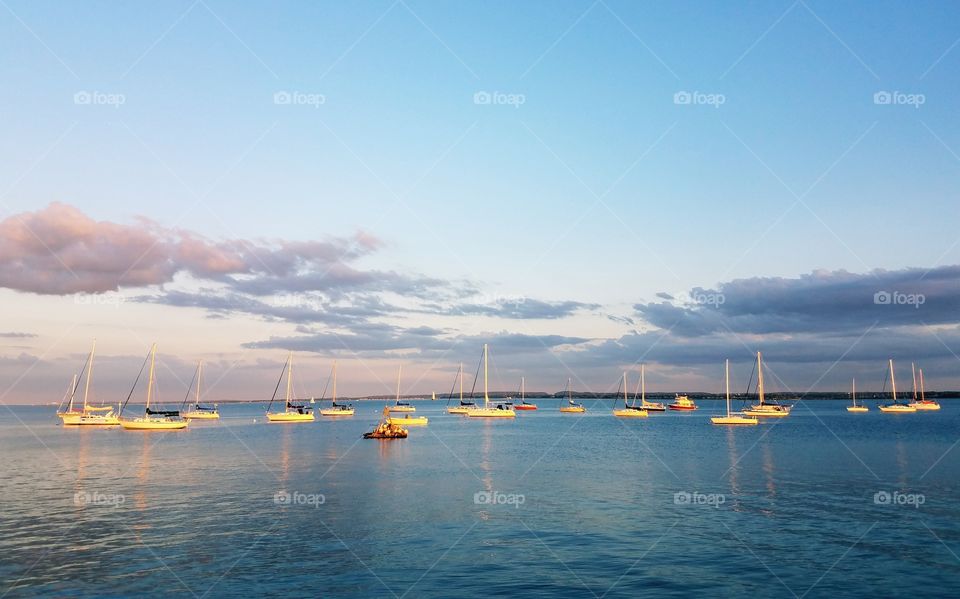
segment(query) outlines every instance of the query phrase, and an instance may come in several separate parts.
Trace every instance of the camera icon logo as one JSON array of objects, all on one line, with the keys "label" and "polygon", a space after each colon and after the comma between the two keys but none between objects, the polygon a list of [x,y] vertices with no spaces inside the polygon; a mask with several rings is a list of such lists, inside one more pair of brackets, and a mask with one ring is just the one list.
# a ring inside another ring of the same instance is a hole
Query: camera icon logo
[{"label": "camera icon logo", "polygon": [[874,303],[878,305],[887,305],[891,304],[892,298],[892,294],[886,291],[879,291],[874,294]]},{"label": "camera icon logo", "polygon": [[283,491],[279,491],[274,494],[274,503],[278,505],[291,505],[291,494],[287,492]]},{"label": "camera icon logo", "polygon": [[73,96],[74,103],[78,105],[89,105],[92,100],[92,95],[87,91],[77,91]]},{"label": "camera icon logo", "polygon": [[876,105],[888,105],[892,103],[893,98],[891,93],[887,91],[878,91],[873,95],[873,100]]},{"label": "camera icon logo", "polygon": [[674,104],[681,105],[687,105],[691,104],[692,100],[692,93],[685,91],[677,91],[673,96],[673,100]]},{"label": "camera icon logo", "polygon": [[486,91],[479,91],[474,93],[473,98],[474,104],[479,105],[487,105],[491,104],[492,98],[491,94]]},{"label": "camera icon logo", "polygon": [[481,491],[474,494],[474,503],[478,505],[489,505],[493,503],[493,493],[486,491]]},{"label": "camera icon logo", "polygon": [[890,493],[886,491],[879,491],[874,494],[874,503],[878,505],[890,505],[892,497]]},{"label": "camera icon logo", "polygon": [[273,100],[275,105],[289,105],[291,102],[291,94],[286,91],[278,91],[273,94]]}]

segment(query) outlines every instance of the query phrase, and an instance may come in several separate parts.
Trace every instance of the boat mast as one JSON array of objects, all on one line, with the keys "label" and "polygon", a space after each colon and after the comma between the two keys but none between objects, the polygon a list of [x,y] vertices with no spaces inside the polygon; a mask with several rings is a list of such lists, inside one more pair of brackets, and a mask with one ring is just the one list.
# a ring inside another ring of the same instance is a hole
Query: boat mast
[{"label": "boat mast", "polygon": [[759,401],[760,405],[764,405],[764,384],[762,368],[762,361],[761,352],[757,351],[758,377],[758,387]]},{"label": "boat mast", "polygon": [[890,359],[889,362],[890,374],[891,378],[891,382],[893,401],[895,404],[897,401],[897,395],[894,375],[894,371],[892,359]]},{"label": "boat mast", "polygon": [[460,404],[463,405],[463,364],[461,361],[459,368],[459,388]]},{"label": "boat mast", "polygon": [[856,396],[855,377],[852,381],[852,396],[853,406],[856,407]]},{"label": "boat mast", "polygon": [[920,391],[920,396],[921,402],[925,402],[925,396],[924,383],[923,372],[922,368],[919,369]]},{"label": "boat mast", "polygon": [[917,377],[916,372],[915,363],[911,363],[912,377],[913,381],[912,396],[913,401],[916,402],[917,398]]},{"label": "boat mast", "polygon": [[96,339],[94,339],[93,344],[90,355],[90,361],[86,379],[85,384],[84,396],[83,401],[83,408],[85,412],[87,409],[88,396],[90,384],[93,372],[93,365],[94,355],[96,343]]},{"label": "boat mast", "polygon": [[646,406],[645,393],[645,364],[641,364],[641,398],[642,406]]},{"label": "boat mast", "polygon": [[487,408],[489,403],[488,390],[488,347],[485,343],[483,347],[484,369],[484,407]]},{"label": "boat mast", "polygon": [[74,374],[72,380],[71,386],[69,391],[70,397],[68,405],[68,412],[73,410],[73,405],[74,399],[77,383],[77,376],[78,375]]},{"label": "boat mast", "polygon": [[729,359],[725,359],[725,381],[726,395],[727,417],[730,417],[731,413],[731,402],[729,382]]},{"label": "boat mast", "polygon": [[628,402],[627,395],[627,387],[626,372],[624,371],[622,379],[624,399],[625,403],[625,409],[630,407]]},{"label": "boat mast", "polygon": [[151,350],[151,360],[149,373],[147,394],[146,403],[146,410],[149,410],[150,403],[152,390],[154,383],[155,367],[155,363],[156,343],[153,343]]},{"label": "boat mast", "polygon": [[572,405],[573,404],[572,399],[571,379],[572,378],[568,377],[567,387],[568,391],[568,403]]},{"label": "boat mast", "polygon": [[396,403],[399,404],[400,396],[400,384],[402,369],[402,363],[398,368],[398,373],[396,389]]},{"label": "boat mast", "polygon": [[195,407],[199,408],[200,389],[201,385],[202,369],[202,360],[198,361],[197,381],[197,385],[195,399]]},{"label": "boat mast", "polygon": [[334,360],[333,367],[333,382],[332,399],[332,403],[335,404],[336,402],[336,396],[337,374],[337,362],[338,361]]},{"label": "boat mast", "polygon": [[521,377],[521,403],[525,403],[525,377]]},{"label": "boat mast", "polygon": [[292,351],[288,355],[287,381],[286,384],[286,407],[289,408],[290,404],[291,397],[292,377]]}]

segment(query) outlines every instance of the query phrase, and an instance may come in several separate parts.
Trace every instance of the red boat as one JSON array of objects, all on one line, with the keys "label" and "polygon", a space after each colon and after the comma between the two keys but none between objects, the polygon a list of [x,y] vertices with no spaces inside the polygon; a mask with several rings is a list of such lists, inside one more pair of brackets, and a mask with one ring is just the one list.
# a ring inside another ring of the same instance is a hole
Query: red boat
[{"label": "red boat", "polygon": [[681,395],[677,394],[675,400],[675,402],[667,406],[670,410],[679,411],[693,411],[698,409],[695,403],[685,395]]},{"label": "red boat", "polygon": [[529,411],[538,409],[536,404],[525,402],[524,395],[525,397],[525,379],[524,377],[521,378],[520,397],[521,395],[520,403],[513,405],[513,409],[519,411]]}]

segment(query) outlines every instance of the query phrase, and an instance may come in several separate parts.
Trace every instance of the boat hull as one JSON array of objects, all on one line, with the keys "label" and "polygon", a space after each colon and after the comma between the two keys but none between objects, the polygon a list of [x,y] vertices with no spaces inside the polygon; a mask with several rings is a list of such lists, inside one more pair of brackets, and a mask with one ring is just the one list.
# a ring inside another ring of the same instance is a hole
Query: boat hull
[{"label": "boat hull", "polygon": [[269,422],[287,423],[308,422],[314,421],[315,417],[313,413],[282,412],[280,413],[267,413],[266,416]]},{"label": "boat hull", "polygon": [[580,407],[574,407],[561,407],[560,410],[561,413],[584,413],[586,408]]},{"label": "boat hull", "polygon": [[884,413],[915,413],[918,409],[907,405],[897,404],[895,405],[879,406],[879,410]]},{"label": "boat hull", "polygon": [[57,415],[61,418],[63,425],[70,426],[115,426],[120,424],[120,420],[117,416],[113,415],[85,414],[81,413],[61,413]]},{"label": "boat hull", "polygon": [[334,417],[349,416],[353,416],[356,410],[352,409],[320,409],[320,415],[323,416]]},{"label": "boat hull", "polygon": [[668,408],[673,411],[694,411],[699,408],[696,406],[679,405],[675,404],[669,404]]},{"label": "boat hull", "polygon": [[649,412],[666,412],[666,406],[662,404],[658,403],[652,404],[643,404],[641,407]]},{"label": "boat hull", "polygon": [[759,422],[757,418],[753,418],[751,417],[730,415],[732,416],[725,416],[711,417],[711,423],[717,425],[755,425]]},{"label": "boat hull", "polygon": [[428,417],[389,417],[389,424],[400,426],[426,426],[428,423]]},{"label": "boat hull", "polygon": [[411,413],[416,412],[416,408],[412,406],[399,406],[395,405],[393,406],[388,406],[389,412],[400,413]]},{"label": "boat hull", "polygon": [[523,411],[532,411],[538,409],[536,405],[532,404],[521,404],[514,406],[514,410]]},{"label": "boat hull", "polygon": [[935,402],[917,402],[909,404],[909,405],[919,411],[936,411],[941,409],[940,404]]},{"label": "boat hull", "polygon": [[184,420],[173,420],[159,419],[140,418],[129,420],[121,420],[120,425],[126,430],[181,430],[187,428],[188,422]]},{"label": "boat hull", "polygon": [[771,404],[766,404],[762,405],[755,405],[748,409],[742,411],[745,416],[771,418],[780,418],[788,416],[790,413],[790,409],[785,407]]},{"label": "boat hull", "polygon": [[865,413],[869,411],[868,407],[860,406],[849,406],[845,409],[849,412],[854,413]]},{"label": "boat hull", "polygon": [[198,420],[210,420],[219,419],[220,416],[218,412],[204,411],[189,411],[182,414],[183,418],[187,419]]},{"label": "boat hull", "polygon": [[464,415],[468,414],[472,410],[477,408],[471,407],[448,407],[446,411],[450,414],[459,414]]},{"label": "boat hull", "polygon": [[649,415],[647,409],[632,409],[629,408],[625,409],[617,409],[613,410],[613,415],[617,417],[628,418],[645,418]]},{"label": "boat hull", "polygon": [[514,418],[516,415],[513,410],[502,410],[494,408],[478,408],[471,410],[466,414],[470,417],[493,418]]},{"label": "boat hull", "polygon": [[392,433],[388,433],[368,432],[363,434],[363,439],[378,439],[383,440],[400,439],[404,439],[408,437],[408,433],[406,430]]}]

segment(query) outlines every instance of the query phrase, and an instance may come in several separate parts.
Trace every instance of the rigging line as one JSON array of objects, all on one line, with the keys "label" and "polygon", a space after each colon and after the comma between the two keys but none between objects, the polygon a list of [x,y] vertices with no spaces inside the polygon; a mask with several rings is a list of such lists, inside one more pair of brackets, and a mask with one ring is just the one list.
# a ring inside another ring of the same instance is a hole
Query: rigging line
[{"label": "rigging line", "polygon": [[186,406],[188,400],[190,396],[190,392],[196,379],[197,375],[199,371],[199,365],[196,369],[188,387],[186,391],[186,394],[184,399],[180,406],[181,412]]},{"label": "rigging line", "polygon": [[138,383],[139,379],[142,375],[144,369],[150,356],[150,352],[148,352],[132,387],[127,397],[124,401],[120,409],[118,416],[122,416],[123,411],[125,408],[135,390]]},{"label": "rigging line", "polygon": [[272,405],[275,400],[279,387],[283,379],[283,377],[289,363],[289,359],[285,363],[270,401],[267,408],[268,413]]}]

